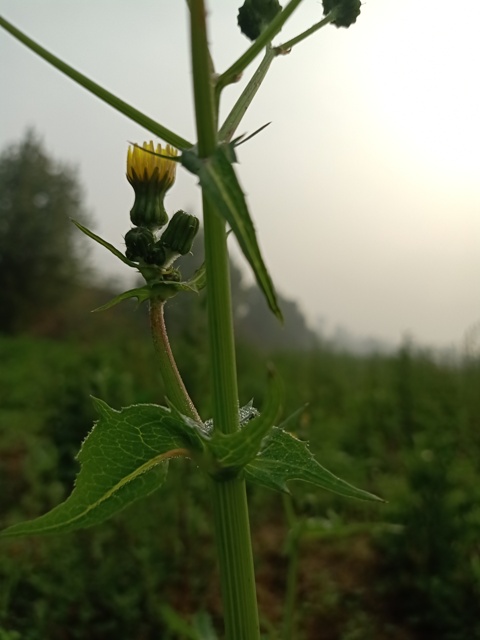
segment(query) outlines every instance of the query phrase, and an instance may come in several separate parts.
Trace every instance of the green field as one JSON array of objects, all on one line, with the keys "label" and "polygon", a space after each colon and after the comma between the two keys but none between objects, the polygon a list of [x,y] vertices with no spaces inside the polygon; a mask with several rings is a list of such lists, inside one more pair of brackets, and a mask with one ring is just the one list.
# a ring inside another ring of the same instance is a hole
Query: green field
[{"label": "green field", "polygon": [[[266,360],[273,362],[284,380],[286,392],[284,416],[302,408],[290,429],[308,442],[321,463],[341,477],[386,499],[385,505],[348,500],[301,483],[292,484],[292,498],[254,488],[250,489],[251,519],[264,638],[311,640],[443,639],[458,640],[480,638],[478,603],[480,599],[480,362],[472,358],[450,363],[407,344],[396,355],[356,357],[324,348],[304,352],[263,354],[243,344],[238,351],[240,400],[261,407],[265,388]],[[208,483],[187,460],[174,460],[164,489],[100,526],[70,535],[0,542],[0,640],[124,639],[135,640],[196,638],[190,623],[205,621],[207,611],[214,626],[222,624],[212,532]],[[116,409],[134,402],[162,402],[162,386],[148,340],[59,341],[31,338],[0,338],[0,518],[2,527],[41,514],[62,501],[71,489],[77,468],[74,456],[95,418],[89,396],[100,396]],[[179,364],[193,397],[203,416],[208,416],[208,369],[202,348],[183,342],[177,346]]]}]

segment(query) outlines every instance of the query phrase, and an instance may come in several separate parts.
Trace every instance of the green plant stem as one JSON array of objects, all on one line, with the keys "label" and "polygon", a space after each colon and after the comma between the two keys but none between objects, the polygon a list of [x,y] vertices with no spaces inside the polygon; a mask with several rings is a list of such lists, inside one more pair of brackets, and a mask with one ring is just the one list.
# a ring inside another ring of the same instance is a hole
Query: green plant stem
[{"label": "green plant stem", "polygon": [[196,125],[198,140],[198,154],[200,158],[207,158],[215,151],[217,140],[216,115],[213,98],[212,85],[213,84],[211,70],[212,65],[207,41],[205,7],[202,0],[190,0],[191,44],[191,53]]},{"label": "green plant stem", "polygon": [[239,97],[219,131],[219,139],[222,141],[230,141],[249,106],[261,85],[275,56],[275,52],[271,47],[267,47],[264,58]]},{"label": "green plant stem", "polygon": [[0,16],[0,26],[38,55],[74,81],[130,119],[164,140],[179,149],[186,149],[192,147],[192,143],[178,135],[111,93],[70,66],[38,44]]},{"label": "green plant stem", "polygon": [[320,21],[302,33],[279,46],[274,48],[275,55],[280,55],[284,54],[288,52],[297,44],[304,40],[311,35],[317,31],[321,28],[332,22],[336,17],[337,13],[334,9],[330,12]]},{"label": "green plant stem", "polygon": [[196,409],[188,394],[175,362],[166,331],[164,316],[164,309],[165,301],[158,299],[152,299],[150,302],[150,320],[152,336],[155,349],[160,361],[160,368],[165,387],[167,397],[171,401],[175,408],[183,414],[195,420],[200,421],[200,418]]},{"label": "green plant stem", "polygon": [[212,497],[217,554],[220,571],[226,640],[260,640],[255,580],[248,514],[248,507],[244,481],[237,478],[220,482],[213,482]]},{"label": "green plant stem", "polygon": [[[212,484],[215,535],[223,601],[226,640],[259,640],[259,626],[245,481],[238,476],[227,480],[213,479]],[[227,242],[225,224],[221,217],[216,213],[207,197],[203,194],[205,250],[210,357],[212,375],[214,428],[224,433],[231,433],[239,428],[237,383]],[[206,27],[204,0],[190,0],[191,35],[193,80],[199,156],[204,159],[213,154],[217,143],[216,119]]]},{"label": "green plant stem", "polygon": [[[327,16],[307,30],[283,44],[277,47],[272,47],[267,43],[265,55],[262,61],[239,97],[220,129],[219,134],[219,140],[229,142],[261,85],[269,69],[272,62],[276,56],[283,55],[290,52],[293,47],[335,19],[337,12],[333,9]],[[217,100],[219,100],[219,93],[222,87],[220,81],[216,87]]]},{"label": "green plant stem", "polygon": [[244,53],[222,74],[218,77],[215,90],[218,95],[225,86],[238,80],[243,72],[262,50],[265,47],[271,42],[274,37],[278,34],[285,23],[302,1],[303,0],[291,0],[281,12],[277,14],[268,26]]},{"label": "green plant stem", "polygon": [[207,300],[209,341],[212,366],[212,377],[214,402],[213,407],[213,416],[215,428],[226,434],[235,432],[239,427],[239,413],[235,348],[231,307],[230,270],[226,236],[225,223],[214,211],[205,195],[203,201],[206,272],[207,276]]}]

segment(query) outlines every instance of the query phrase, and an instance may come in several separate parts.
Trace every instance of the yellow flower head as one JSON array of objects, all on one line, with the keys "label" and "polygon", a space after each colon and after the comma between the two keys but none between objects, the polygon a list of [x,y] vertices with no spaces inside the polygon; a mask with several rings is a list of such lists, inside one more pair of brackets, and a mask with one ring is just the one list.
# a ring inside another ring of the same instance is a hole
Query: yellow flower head
[{"label": "yellow flower head", "polygon": [[176,162],[164,157],[158,157],[162,155],[173,157],[177,157],[177,150],[167,144],[164,150],[161,144],[157,144],[156,149],[153,141],[143,143],[143,148],[138,146],[129,146],[127,157],[127,178],[132,185],[139,182],[154,181],[161,183],[165,191],[172,186],[175,180],[176,170]]},{"label": "yellow flower head", "polygon": [[172,157],[177,157],[177,150],[167,144],[164,150],[160,144],[155,147],[153,141],[143,143],[143,147],[129,146],[127,157],[127,178],[135,192],[135,201],[130,213],[132,223],[136,226],[142,226],[154,229],[164,226],[169,219],[164,207],[164,200],[166,193],[174,183],[176,172],[176,163],[172,160],[154,154],[160,154]]}]

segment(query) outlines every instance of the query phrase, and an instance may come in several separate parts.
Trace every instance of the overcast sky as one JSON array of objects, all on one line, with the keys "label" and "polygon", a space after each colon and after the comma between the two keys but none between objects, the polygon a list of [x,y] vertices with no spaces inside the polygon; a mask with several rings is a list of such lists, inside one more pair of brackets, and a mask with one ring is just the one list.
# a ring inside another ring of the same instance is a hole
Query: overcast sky
[{"label": "overcast sky", "polygon": [[[328,330],[339,324],[360,335],[376,337],[398,343],[407,332],[423,345],[461,345],[467,329],[480,321],[480,37],[480,3],[476,0],[379,0],[366,0],[357,23],[347,30],[329,26],[276,61],[238,132],[251,132],[269,120],[270,127],[238,150],[240,181],[246,193],[266,261],[278,289],[287,297],[297,300],[313,326],[321,319]],[[41,44],[105,87],[189,140],[195,140],[186,3],[179,0],[21,0],[0,0],[1,14]],[[133,192],[125,179],[126,142],[150,139],[151,135],[93,97],[0,30],[0,85],[2,89],[0,148],[19,139],[29,125],[35,127],[53,157],[76,164],[97,232],[119,247],[128,228]],[[249,44],[236,28],[237,2],[210,0],[210,41],[216,69],[221,73]],[[182,173],[168,198],[167,209],[200,213],[198,191],[192,176]],[[318,0],[305,0],[276,42],[280,44],[320,19],[323,10]],[[105,274],[130,277],[130,271],[108,253],[94,252],[95,261]],[[222,107],[224,116],[250,74],[226,91]]]}]

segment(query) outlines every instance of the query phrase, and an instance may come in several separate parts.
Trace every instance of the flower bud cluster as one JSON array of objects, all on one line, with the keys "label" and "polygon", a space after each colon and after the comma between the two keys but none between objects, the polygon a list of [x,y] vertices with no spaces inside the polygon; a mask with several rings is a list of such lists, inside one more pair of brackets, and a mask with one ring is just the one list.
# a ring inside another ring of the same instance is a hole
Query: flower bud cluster
[{"label": "flower bud cluster", "polygon": [[181,255],[185,255],[191,251],[192,245],[199,228],[199,219],[179,209],[173,216],[164,232],[158,240],[150,228],[141,226],[130,229],[125,236],[126,252],[126,257],[130,260],[166,268]]},{"label": "flower bud cluster", "polygon": [[141,146],[129,146],[127,158],[127,178],[135,192],[135,201],[130,213],[132,223],[136,225],[125,235],[126,257],[133,262],[138,262],[142,274],[155,275],[155,270],[150,267],[158,267],[162,269],[162,278],[165,280],[167,271],[171,274],[176,271],[168,268],[180,255],[184,255],[190,251],[200,223],[197,218],[182,211],[177,211],[163,233],[159,238],[159,230],[168,223],[168,217],[164,205],[165,195],[174,183],[176,171],[175,158],[178,152],[168,144],[164,150],[159,143],[156,148],[152,141]]}]

